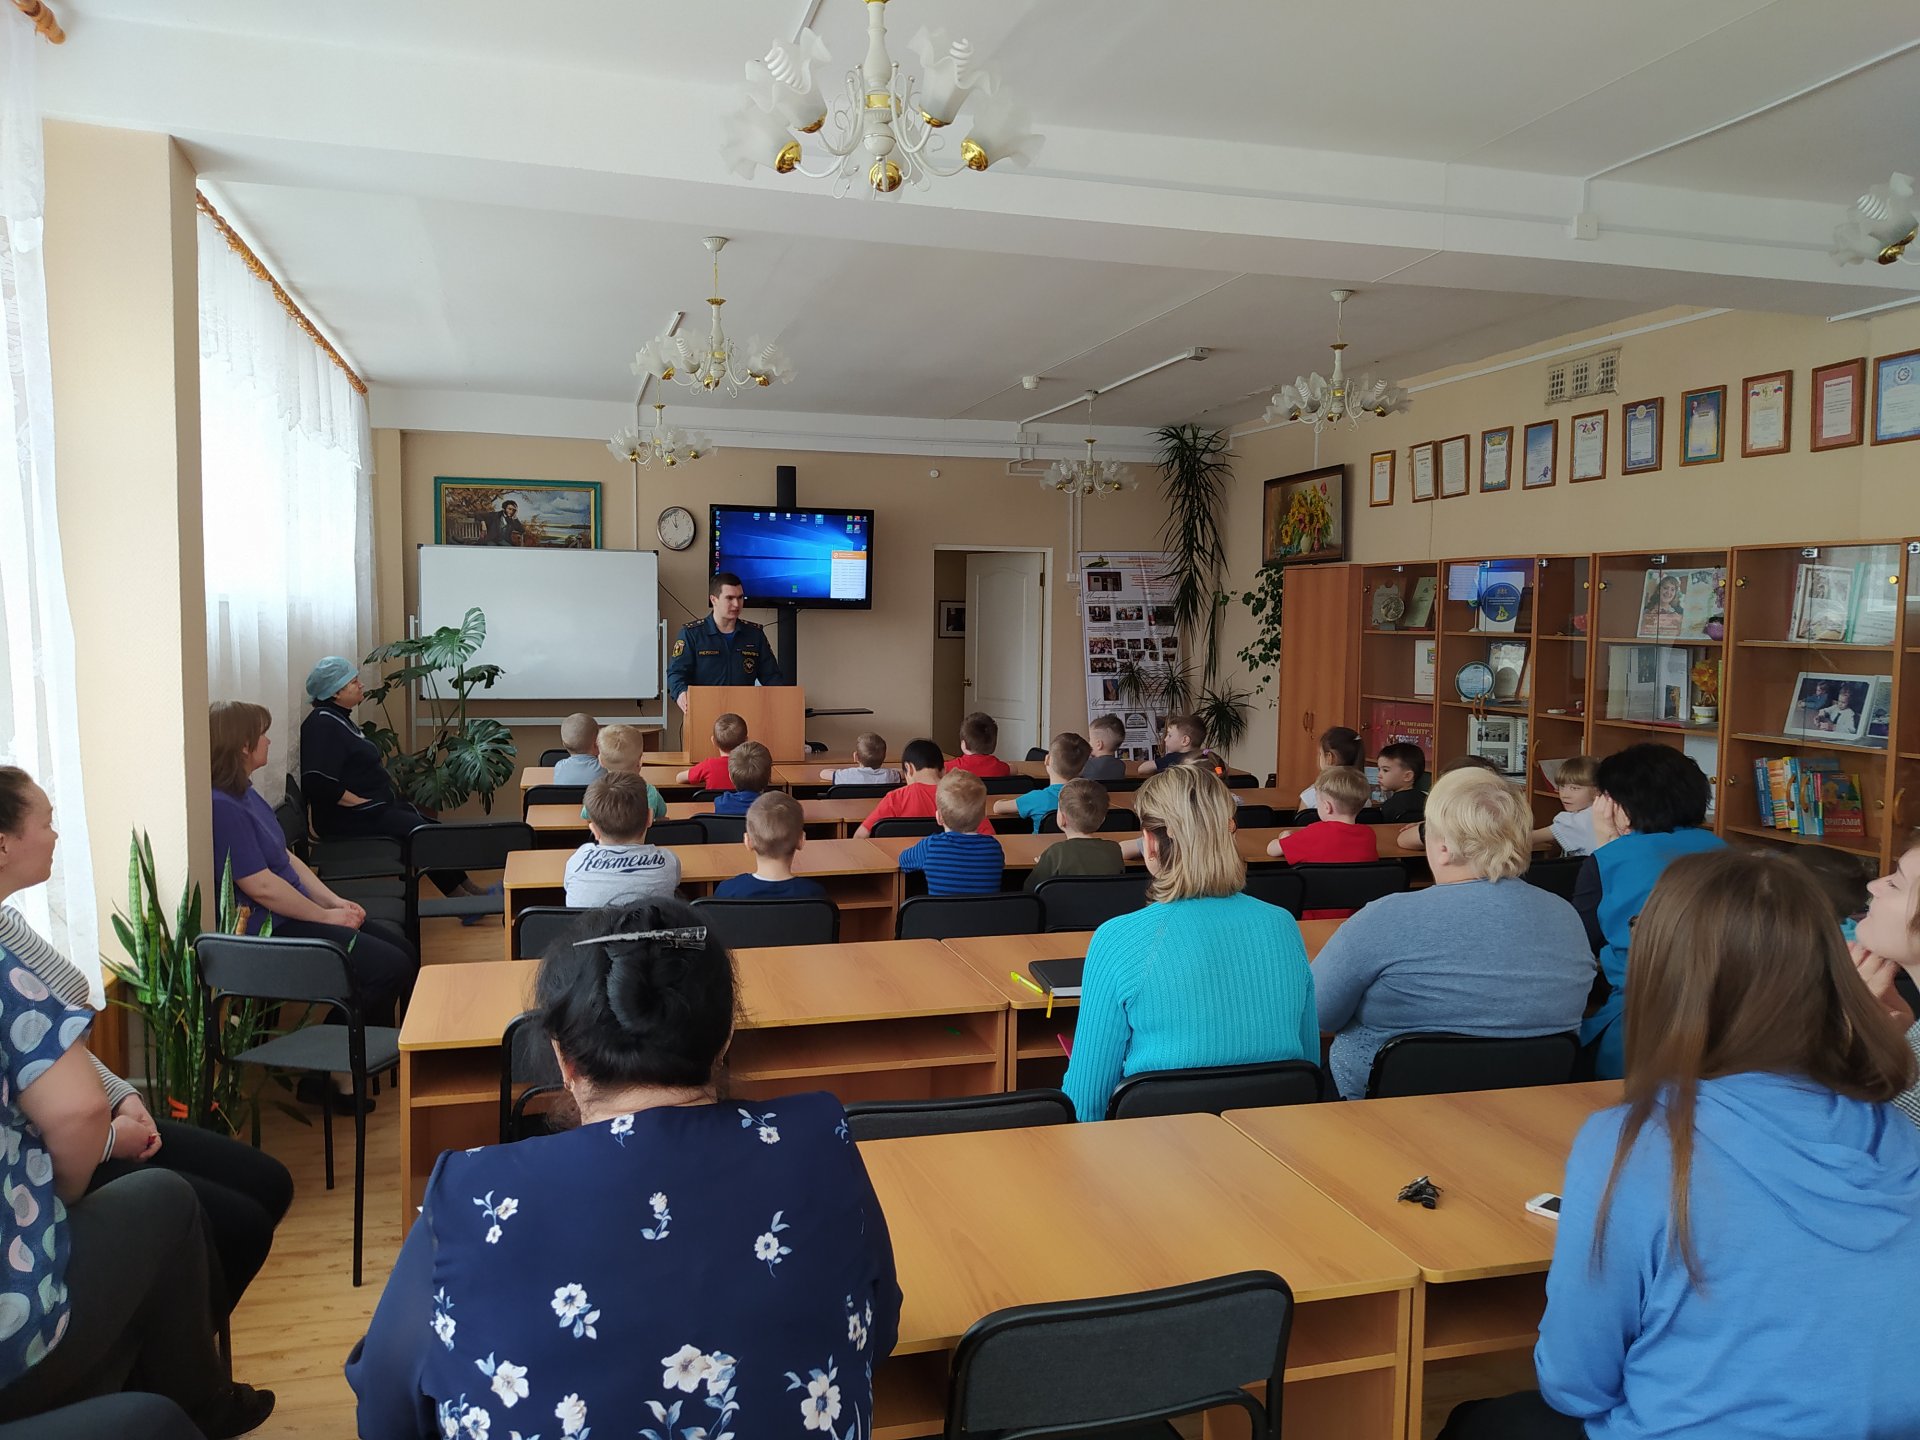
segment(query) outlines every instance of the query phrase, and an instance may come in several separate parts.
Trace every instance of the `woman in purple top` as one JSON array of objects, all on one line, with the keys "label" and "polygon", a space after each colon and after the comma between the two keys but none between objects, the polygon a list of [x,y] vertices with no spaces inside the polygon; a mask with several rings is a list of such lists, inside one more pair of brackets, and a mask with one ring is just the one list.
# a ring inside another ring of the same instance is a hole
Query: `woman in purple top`
[{"label": "woman in purple top", "polygon": [[419,970],[417,955],[400,926],[368,917],[363,907],[332,892],[308,866],[287,849],[284,834],[270,806],[248,781],[251,774],[267,764],[271,715],[265,708],[245,702],[214,702],[210,712],[215,873],[231,862],[234,886],[251,910],[246,930],[257,934],[270,914],[275,936],[331,939],[346,948],[348,968],[367,1022],[379,1025],[393,1025],[397,1002],[410,993]]}]

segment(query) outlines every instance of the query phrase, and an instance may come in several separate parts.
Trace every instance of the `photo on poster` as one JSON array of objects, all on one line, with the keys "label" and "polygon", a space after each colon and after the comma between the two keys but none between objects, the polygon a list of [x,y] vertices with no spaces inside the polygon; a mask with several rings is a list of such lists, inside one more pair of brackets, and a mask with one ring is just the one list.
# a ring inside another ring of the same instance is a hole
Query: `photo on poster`
[{"label": "photo on poster", "polygon": [[1106,625],[1112,623],[1112,611],[1109,605],[1089,605],[1086,611],[1087,623],[1092,624]]},{"label": "photo on poster", "polygon": [[1085,589],[1091,593],[1109,593],[1118,592],[1122,587],[1122,577],[1118,572],[1109,570],[1089,570],[1085,577]]},{"label": "photo on poster", "polygon": [[1114,618],[1116,623],[1125,624],[1138,624],[1143,622],[1143,608],[1138,605],[1125,605],[1115,607]]}]

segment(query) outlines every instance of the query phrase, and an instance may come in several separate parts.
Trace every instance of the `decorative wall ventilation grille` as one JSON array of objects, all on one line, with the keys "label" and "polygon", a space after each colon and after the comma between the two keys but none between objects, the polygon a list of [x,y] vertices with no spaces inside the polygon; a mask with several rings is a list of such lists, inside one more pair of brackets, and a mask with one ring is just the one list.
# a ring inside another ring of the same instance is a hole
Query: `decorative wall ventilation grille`
[{"label": "decorative wall ventilation grille", "polygon": [[1562,361],[1550,367],[1547,373],[1546,401],[1549,405],[1574,401],[1597,395],[1617,393],[1619,348]]}]

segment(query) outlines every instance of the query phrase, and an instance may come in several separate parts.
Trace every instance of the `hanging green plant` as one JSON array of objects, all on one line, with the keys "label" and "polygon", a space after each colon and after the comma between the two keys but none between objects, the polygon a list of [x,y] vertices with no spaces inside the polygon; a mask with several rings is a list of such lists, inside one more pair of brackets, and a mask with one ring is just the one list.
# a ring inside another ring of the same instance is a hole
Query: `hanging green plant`
[{"label": "hanging green plant", "polygon": [[1276,678],[1281,656],[1281,598],[1284,569],[1278,566],[1264,566],[1259,570],[1254,586],[1238,595],[1241,602],[1248,610],[1258,626],[1254,639],[1236,653],[1254,679],[1254,695],[1262,694]]}]

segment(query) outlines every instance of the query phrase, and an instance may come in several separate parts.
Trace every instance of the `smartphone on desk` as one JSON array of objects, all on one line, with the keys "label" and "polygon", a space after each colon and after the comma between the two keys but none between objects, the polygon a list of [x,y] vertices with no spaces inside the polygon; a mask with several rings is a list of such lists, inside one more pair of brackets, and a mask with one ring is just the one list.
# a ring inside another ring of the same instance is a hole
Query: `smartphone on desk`
[{"label": "smartphone on desk", "polygon": [[1525,1209],[1529,1212],[1551,1220],[1559,1219],[1562,1200],[1560,1195],[1550,1192],[1546,1192],[1532,1197],[1525,1202]]}]

